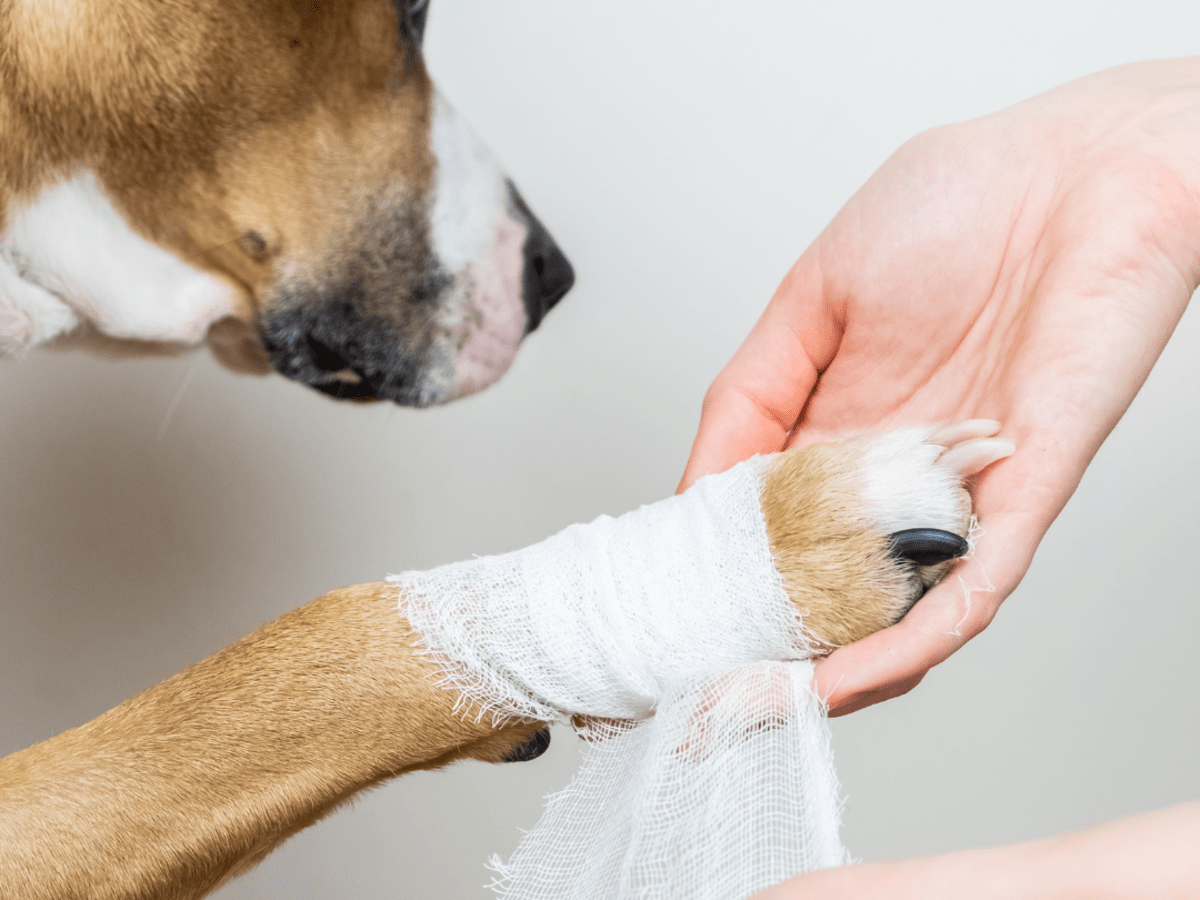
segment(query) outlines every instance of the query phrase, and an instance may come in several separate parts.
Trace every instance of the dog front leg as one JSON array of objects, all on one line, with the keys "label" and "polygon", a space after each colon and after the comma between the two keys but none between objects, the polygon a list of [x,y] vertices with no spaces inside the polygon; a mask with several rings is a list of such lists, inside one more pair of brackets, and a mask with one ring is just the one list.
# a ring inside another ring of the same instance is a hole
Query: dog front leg
[{"label": "dog front leg", "polygon": [[250,868],[292,834],[318,820],[359,791],[405,772],[440,766],[464,757],[495,761],[533,757],[545,744],[544,726],[530,722],[497,728],[468,710],[455,713],[456,694],[438,687],[438,671],[415,651],[414,636],[395,608],[396,587],[374,583],[333,592],[267,625],[223,651],[82,726],[0,761],[0,896],[18,898],[195,898]]}]

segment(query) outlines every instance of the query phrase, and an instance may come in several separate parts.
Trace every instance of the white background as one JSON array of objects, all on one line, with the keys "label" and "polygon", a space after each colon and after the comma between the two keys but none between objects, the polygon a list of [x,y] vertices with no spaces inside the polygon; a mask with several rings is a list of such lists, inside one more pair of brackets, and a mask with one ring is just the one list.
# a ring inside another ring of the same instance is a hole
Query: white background
[{"label": "white background", "polygon": [[[1195,53],[1200,9],[1194,2],[877,2],[433,0],[426,53],[444,93],[474,121],[576,264],[579,285],[527,343],[509,376],[486,394],[431,412],[337,404],[280,378],[235,378],[202,354],[166,361],[110,362],[45,351],[0,366],[0,749],[9,752],[82,722],[290,608],[333,587],[530,543],[568,524],[667,496],[681,475],[705,387],[744,336],[790,263],[859,184],[905,139],[926,127],[983,114],[1065,81],[1124,61]],[[856,857],[876,860],[1042,836],[1198,796],[1200,720],[1196,712],[1200,485],[1193,473],[1200,322],[1191,313],[992,627],[906,697],[835,723],[835,748],[847,798],[844,839]],[[410,777],[374,793],[297,838],[221,898],[482,898],[486,856],[509,851],[537,817],[543,795],[568,780],[576,759],[571,733],[559,731],[547,758],[515,767],[468,766]]]}]

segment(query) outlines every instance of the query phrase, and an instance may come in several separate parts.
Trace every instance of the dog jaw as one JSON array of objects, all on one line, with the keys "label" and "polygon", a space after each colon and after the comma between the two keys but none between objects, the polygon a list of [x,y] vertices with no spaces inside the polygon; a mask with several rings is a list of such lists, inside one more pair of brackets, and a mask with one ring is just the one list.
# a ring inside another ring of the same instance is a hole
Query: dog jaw
[{"label": "dog jaw", "polygon": [[[58,301],[65,310],[58,310],[49,328],[27,329],[22,336],[1,325],[0,345],[30,343],[53,337],[85,319],[109,337],[139,341],[175,342],[189,344],[200,342],[212,321],[237,313],[242,303],[239,292],[230,282],[194,267],[134,232],[102,191],[93,173],[85,173],[43,191],[32,203],[11,213],[5,235],[0,240],[0,258],[25,281]],[[43,310],[26,310],[29,321],[47,320]],[[18,305],[20,295],[10,288],[9,303]]]},{"label": "dog jaw", "polygon": [[9,258],[4,244],[0,241],[0,354],[14,354],[70,331],[80,324],[77,316],[63,301],[38,285],[24,279],[13,260]]}]

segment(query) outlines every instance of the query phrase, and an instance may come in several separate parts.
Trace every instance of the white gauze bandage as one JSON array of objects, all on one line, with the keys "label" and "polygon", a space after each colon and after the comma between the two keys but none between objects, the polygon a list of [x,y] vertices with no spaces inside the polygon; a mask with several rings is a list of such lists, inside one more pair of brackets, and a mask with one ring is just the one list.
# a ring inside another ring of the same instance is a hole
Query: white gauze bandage
[{"label": "white gauze bandage", "polygon": [[810,692],[809,648],[799,619],[774,565],[759,500],[763,459],[755,459],[701,480],[684,494],[615,518],[573,526],[526,550],[393,577],[400,587],[400,610],[447,673],[446,681],[495,717],[569,721],[578,715],[620,721],[592,726],[584,761],[572,785],[550,798],[546,812],[507,864],[498,864],[497,892],[510,900],[618,898],[738,900],[798,873],[848,862],[838,836],[840,800],[823,706]]}]

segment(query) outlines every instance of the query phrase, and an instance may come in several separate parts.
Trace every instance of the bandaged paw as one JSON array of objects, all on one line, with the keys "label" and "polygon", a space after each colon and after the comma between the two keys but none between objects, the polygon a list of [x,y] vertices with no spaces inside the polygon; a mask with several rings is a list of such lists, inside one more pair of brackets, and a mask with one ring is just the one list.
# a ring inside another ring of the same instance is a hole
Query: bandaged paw
[{"label": "bandaged paw", "polygon": [[725,473],[702,479],[684,494],[627,514],[573,527],[522,551],[399,576],[400,609],[466,702],[496,717],[569,720],[581,716],[643,724],[620,726],[591,746],[576,782],[552,799],[546,815],[502,871],[498,886],[505,897],[533,900],[596,896],[733,900],[797,873],[847,861],[838,839],[839,801],[823,708],[808,688],[811,656],[893,622],[948,569],[968,532],[971,508],[961,480],[1012,449],[994,438],[996,423],[965,423],[943,429],[911,429],[875,438],[824,444],[744,462]]},{"label": "bandaged paw", "polygon": [[549,720],[575,714],[620,719],[649,718],[671,680],[766,659],[800,658],[807,655],[801,628],[774,565],[759,501],[763,461],[755,459],[697,484],[692,490],[617,518],[603,516],[586,525],[574,525],[533,547],[501,556],[476,559],[430,571],[400,576],[403,614],[453,673],[454,684],[495,714]]}]

